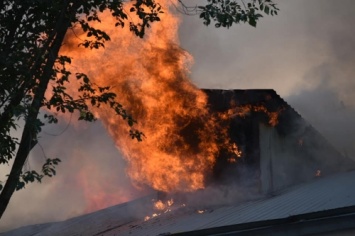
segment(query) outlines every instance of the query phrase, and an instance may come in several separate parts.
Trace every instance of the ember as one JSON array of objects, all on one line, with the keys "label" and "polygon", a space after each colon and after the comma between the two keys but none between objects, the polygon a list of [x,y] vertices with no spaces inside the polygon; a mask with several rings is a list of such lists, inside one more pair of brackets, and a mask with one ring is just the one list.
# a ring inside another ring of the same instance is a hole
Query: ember
[{"label": "ember", "polygon": [[156,210],[163,211],[168,210],[174,203],[173,199],[171,199],[165,202],[165,203],[161,200],[159,200],[154,203],[154,207]]},{"label": "ember", "polygon": [[[158,212],[154,212],[151,216],[145,216],[144,221],[146,221],[158,216],[162,214],[164,214],[173,210],[172,205],[173,207],[174,201],[175,200],[171,199],[166,201],[158,200],[153,199],[152,202],[153,200],[154,209]],[[184,205],[177,205],[179,206],[175,206],[174,209],[186,206]]]},{"label": "ember", "polygon": [[197,210],[197,213],[202,214],[206,212],[206,210]]}]

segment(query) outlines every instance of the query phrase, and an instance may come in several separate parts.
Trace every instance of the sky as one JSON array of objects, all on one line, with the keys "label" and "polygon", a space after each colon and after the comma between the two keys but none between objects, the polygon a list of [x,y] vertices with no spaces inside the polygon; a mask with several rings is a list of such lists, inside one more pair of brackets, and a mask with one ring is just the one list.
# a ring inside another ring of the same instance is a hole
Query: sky
[{"label": "sky", "polygon": [[[355,4],[354,0],[278,0],[280,11],[277,17],[266,16],[259,21],[256,28],[246,25],[236,25],[229,29],[217,29],[212,26],[206,27],[197,16],[183,16],[179,32],[181,47],[190,53],[195,60],[191,68],[191,79],[199,88],[238,89],[272,88],[294,108],[344,155],[355,158],[355,94],[354,64],[355,60],[355,15],[353,11]],[[129,200],[147,194],[149,190],[138,190],[132,186],[125,172],[126,164],[113,142],[100,123],[73,125],[69,117],[56,126],[45,127],[40,143],[32,152],[26,168],[35,168],[40,166],[44,159],[44,155],[51,158],[57,157],[63,160],[59,167],[57,176],[46,180],[41,184],[28,185],[26,189],[15,193],[3,218],[0,223],[0,231],[29,224],[62,220],[97,209]],[[96,205],[103,200],[106,206]]]}]

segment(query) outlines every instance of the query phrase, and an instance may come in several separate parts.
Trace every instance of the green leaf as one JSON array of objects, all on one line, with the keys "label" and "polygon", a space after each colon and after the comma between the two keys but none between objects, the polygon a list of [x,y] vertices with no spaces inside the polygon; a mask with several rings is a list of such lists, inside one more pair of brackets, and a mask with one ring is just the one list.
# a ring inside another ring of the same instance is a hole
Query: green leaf
[{"label": "green leaf", "polygon": [[25,186],[25,182],[18,182],[16,187],[16,191],[23,189]]},{"label": "green leaf", "polygon": [[251,26],[256,27],[257,22],[256,22],[255,18],[251,17],[249,17],[249,21],[248,22]]},{"label": "green leaf", "polygon": [[268,16],[269,14],[270,9],[269,6],[265,6],[265,9],[264,11]]}]

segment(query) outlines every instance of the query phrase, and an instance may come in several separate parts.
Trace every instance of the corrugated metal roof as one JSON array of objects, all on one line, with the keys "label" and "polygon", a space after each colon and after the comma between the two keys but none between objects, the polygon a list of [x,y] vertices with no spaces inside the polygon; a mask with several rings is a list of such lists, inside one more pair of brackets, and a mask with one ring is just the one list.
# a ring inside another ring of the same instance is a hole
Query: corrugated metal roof
[{"label": "corrugated metal roof", "polygon": [[136,222],[133,224],[140,227],[130,227],[125,226],[114,230],[103,235],[158,235],[162,233],[175,233],[237,224],[258,221],[285,218],[290,216],[326,210],[355,205],[355,171],[325,178],[319,178],[313,182],[301,185],[280,193],[276,196],[234,206],[227,206],[208,210],[202,214],[197,213],[195,209],[180,209],[180,212],[169,212],[145,222]]},{"label": "corrugated metal roof", "polygon": [[355,205],[355,171],[345,173],[323,178],[319,178],[312,182],[303,184],[278,193],[277,195],[253,201],[241,203],[231,206],[224,206],[209,208],[208,207],[204,213],[200,214],[196,211],[197,209],[190,206],[181,207],[153,218],[144,222],[144,216],[153,213],[152,204],[150,200],[153,196],[148,197],[128,203],[116,206],[87,215],[70,219],[66,221],[44,225],[41,227],[30,226],[0,235],[9,235],[13,236],[20,235],[102,235],[106,236],[121,235],[157,235],[167,233],[176,233],[245,223],[266,220],[285,218],[290,216],[344,207]]},{"label": "corrugated metal roof", "polygon": [[38,235],[65,236],[84,235],[82,236],[95,235],[102,235],[101,232],[107,232],[114,228],[116,228],[142,218],[149,213],[153,211],[153,205],[151,201],[155,196],[151,195],[143,198],[111,207],[85,215],[72,218],[65,221],[36,225],[32,225],[23,227],[0,234],[2,236],[4,235],[9,236],[24,236],[29,235],[33,236]]}]

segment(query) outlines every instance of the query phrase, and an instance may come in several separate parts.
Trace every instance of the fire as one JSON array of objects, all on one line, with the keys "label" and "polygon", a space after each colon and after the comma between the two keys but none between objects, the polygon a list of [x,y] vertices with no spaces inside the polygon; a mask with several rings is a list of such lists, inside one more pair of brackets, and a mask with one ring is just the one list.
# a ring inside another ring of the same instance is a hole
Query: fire
[{"label": "fire", "polygon": [[[172,211],[172,207],[174,203],[174,200],[172,199],[168,200],[165,202],[164,202],[161,200],[157,200],[157,202],[155,199],[151,200],[155,203],[153,203],[154,209],[158,212],[154,212],[151,216],[145,216],[144,221],[146,221],[158,216],[159,216],[168,212]],[[183,205],[179,206],[174,207],[176,208],[185,207],[184,203]]]},{"label": "fire", "polygon": [[[204,188],[206,174],[212,171],[221,144],[219,140],[223,140],[224,145],[230,144],[226,129],[217,134],[215,130],[222,130],[217,121],[208,111],[206,95],[188,79],[189,69],[192,59],[190,55],[178,46],[178,38],[177,34],[179,18],[170,11],[172,1],[159,1],[165,13],[161,15],[161,22],[155,24],[147,31],[144,39],[137,38],[127,29],[115,28],[113,20],[109,16],[105,18],[103,12],[102,21],[99,27],[110,35],[111,40],[105,45],[105,49],[93,50],[82,49],[77,47],[84,35],[77,31],[74,35],[69,32],[67,41],[62,50],[72,58],[72,68],[80,72],[85,72],[98,86],[105,86],[110,85],[124,107],[138,122],[136,129],[143,132],[145,136],[143,142],[139,143],[129,137],[127,124],[119,117],[114,115],[110,109],[101,108],[97,111],[97,115],[102,121],[129,164],[128,174],[137,186],[148,185],[155,189],[167,192],[182,191],[192,191]],[[234,152],[238,153],[237,147],[233,147]]]},{"label": "fire", "polygon": [[163,211],[167,209],[169,209],[169,207],[171,207],[174,203],[173,199],[171,199],[165,202],[167,203],[162,202],[164,201],[159,200],[154,203],[154,207],[156,210]]},{"label": "fire", "polygon": [[154,208],[158,210],[163,210],[165,208],[165,204],[160,200],[158,201],[154,204]]},{"label": "fire", "polygon": [[220,115],[221,120],[222,119],[229,119],[235,117],[244,117],[250,115],[251,112],[258,112],[266,114],[268,117],[268,122],[270,126],[275,126],[279,123],[278,119],[279,115],[283,110],[283,108],[281,108],[277,111],[269,111],[267,107],[263,105],[254,105],[250,104],[244,105],[239,105],[231,104],[232,108],[230,109],[226,112]]},{"label": "fire", "polygon": [[232,158],[228,158],[227,161],[230,163],[236,163],[237,162],[236,158],[230,157]]},{"label": "fire", "polygon": [[71,71],[86,73],[94,83],[100,86],[110,86],[123,106],[138,122],[134,127],[145,134],[143,142],[138,143],[129,136],[129,128],[125,122],[108,108],[102,107],[96,110],[96,114],[104,124],[129,165],[127,172],[130,177],[137,186],[148,186],[164,192],[194,191],[205,187],[205,175],[211,172],[221,148],[227,150],[236,156],[230,159],[233,163],[242,154],[237,146],[230,140],[227,127],[220,125],[220,118],[229,119],[235,115],[241,116],[251,111],[260,111],[267,112],[271,125],[277,125],[277,114],[268,112],[264,107],[242,106],[218,117],[209,113],[206,94],[195,86],[189,79],[189,67],[193,58],[185,51],[179,47],[178,32],[179,19],[170,9],[178,0],[159,0],[164,12],[159,23],[154,23],[147,32],[144,39],[138,38],[131,33],[128,28],[114,28],[115,21],[105,11],[100,17],[103,22],[97,26],[110,35],[111,41],[106,42],[105,49],[91,50],[76,47],[85,39],[85,35],[80,32],[68,32],[66,42],[61,51],[72,58]]}]

